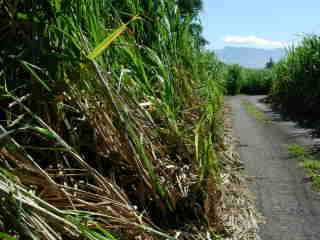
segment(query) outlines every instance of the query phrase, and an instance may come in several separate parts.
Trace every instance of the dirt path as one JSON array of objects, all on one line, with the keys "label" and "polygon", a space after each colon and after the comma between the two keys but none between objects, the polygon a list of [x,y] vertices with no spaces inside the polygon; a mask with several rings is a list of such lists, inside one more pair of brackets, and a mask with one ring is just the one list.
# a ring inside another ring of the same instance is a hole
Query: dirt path
[{"label": "dirt path", "polygon": [[[256,197],[258,208],[266,218],[266,224],[262,225],[260,235],[263,240],[320,240],[320,195],[314,192],[310,189],[310,185],[303,182],[304,174],[303,170],[299,167],[297,161],[289,158],[288,153],[287,146],[292,143],[307,144],[311,142],[306,133],[300,129],[295,128],[292,123],[275,120],[277,116],[273,114],[269,111],[267,106],[258,101],[260,97],[237,96],[229,99],[233,110],[233,117],[235,133],[240,137],[240,142],[239,151],[243,162],[245,163],[246,173],[253,180],[249,182],[249,187]],[[252,115],[246,112],[243,104],[243,100],[248,100],[264,111],[266,115],[274,120],[270,123],[264,121],[258,120]]]}]

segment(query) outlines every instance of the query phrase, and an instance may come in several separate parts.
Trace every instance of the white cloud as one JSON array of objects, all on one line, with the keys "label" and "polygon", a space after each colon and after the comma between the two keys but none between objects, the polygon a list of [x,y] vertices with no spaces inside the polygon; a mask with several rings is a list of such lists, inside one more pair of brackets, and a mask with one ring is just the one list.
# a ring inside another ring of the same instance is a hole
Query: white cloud
[{"label": "white cloud", "polygon": [[282,47],[286,46],[286,43],[284,42],[278,41],[274,41],[261,38],[254,36],[227,36],[224,38],[224,42],[229,44],[246,45],[254,45],[262,47]]}]

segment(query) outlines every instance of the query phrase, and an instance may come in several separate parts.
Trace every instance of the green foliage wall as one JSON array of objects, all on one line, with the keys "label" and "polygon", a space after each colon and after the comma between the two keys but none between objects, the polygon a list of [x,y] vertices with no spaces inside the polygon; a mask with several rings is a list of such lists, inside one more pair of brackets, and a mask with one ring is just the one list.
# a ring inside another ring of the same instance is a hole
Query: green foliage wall
[{"label": "green foliage wall", "polygon": [[270,91],[273,79],[274,79],[274,71],[271,69],[244,69],[243,72],[243,79],[241,88],[241,92],[247,94],[268,94]]},{"label": "green foliage wall", "polygon": [[226,75],[226,85],[227,93],[230,95],[235,95],[240,93],[243,79],[243,72],[242,68],[238,65],[229,65],[231,66],[227,66]]},{"label": "green foliage wall", "polygon": [[288,56],[275,66],[275,80],[273,83],[271,93],[271,98],[273,102],[284,110],[296,114],[303,115],[315,119],[319,119],[320,115],[320,37],[316,35],[310,35],[304,37],[302,41],[298,46],[294,46],[288,49]]}]

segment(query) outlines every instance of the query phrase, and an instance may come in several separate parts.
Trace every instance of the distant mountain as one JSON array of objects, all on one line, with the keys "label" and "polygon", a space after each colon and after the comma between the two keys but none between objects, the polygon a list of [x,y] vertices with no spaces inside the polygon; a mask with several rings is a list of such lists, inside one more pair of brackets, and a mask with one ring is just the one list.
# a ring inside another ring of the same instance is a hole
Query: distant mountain
[{"label": "distant mountain", "polygon": [[265,67],[266,62],[271,58],[276,62],[280,60],[281,58],[285,56],[285,50],[280,48],[278,49],[260,49],[256,48],[238,47],[224,47],[226,48],[215,50],[215,51],[219,59],[224,62],[228,64],[238,64],[245,67],[254,68],[261,68]]}]

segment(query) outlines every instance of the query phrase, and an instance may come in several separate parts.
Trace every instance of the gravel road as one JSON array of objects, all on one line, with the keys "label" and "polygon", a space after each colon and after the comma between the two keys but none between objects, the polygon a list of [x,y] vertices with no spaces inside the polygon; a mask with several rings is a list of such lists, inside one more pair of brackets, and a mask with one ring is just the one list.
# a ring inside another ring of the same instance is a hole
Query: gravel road
[{"label": "gravel road", "polygon": [[[228,99],[233,109],[233,118],[234,130],[240,139],[239,151],[243,162],[244,162],[250,190],[255,194],[257,207],[266,219],[266,224],[261,225],[261,230],[260,235],[263,240],[320,240],[320,195],[312,190],[309,184],[304,181],[305,171],[299,167],[297,161],[290,158],[287,150],[288,144],[296,143],[310,145],[313,141],[308,135],[307,131],[296,127],[294,123],[283,121],[264,104],[259,101],[263,96],[236,96]],[[248,100],[273,120],[269,122],[262,121],[257,119],[251,114],[246,111],[243,105],[243,100]]]}]

